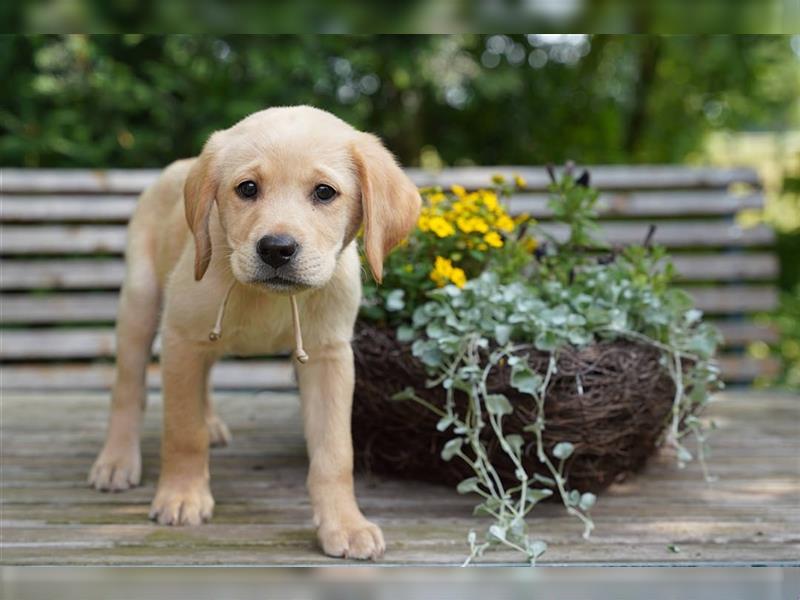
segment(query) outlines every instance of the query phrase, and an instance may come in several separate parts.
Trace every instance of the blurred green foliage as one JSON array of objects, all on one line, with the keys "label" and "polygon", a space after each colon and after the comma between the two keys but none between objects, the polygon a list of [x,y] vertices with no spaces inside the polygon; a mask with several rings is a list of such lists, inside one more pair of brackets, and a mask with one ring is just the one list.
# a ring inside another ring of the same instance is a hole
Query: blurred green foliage
[{"label": "blurred green foliage", "polygon": [[343,0],[272,0],[268,3],[255,0],[174,0],[167,2],[151,0],[29,0],[25,2],[7,2],[0,5],[0,31],[35,33],[95,32],[112,33],[135,31],[156,33],[174,31],[191,33],[236,31],[242,33],[295,32],[330,32],[349,33],[377,31],[392,33],[527,31],[552,32],[664,33],[791,33],[797,31],[800,23],[800,8],[795,0],[538,0],[493,0],[487,3],[464,0],[374,0],[368,3]]},{"label": "blurred green foliage", "polygon": [[175,158],[195,155],[211,131],[228,126],[249,113],[271,105],[308,103],[331,111],[356,126],[380,134],[404,164],[534,164],[573,158],[585,163],[674,162],[684,160],[699,148],[705,134],[712,129],[782,129],[798,125],[800,88],[799,36],[608,36],[466,35],[448,36],[171,36],[149,35],[89,36],[0,36],[0,65],[5,79],[0,95],[0,165],[42,167],[158,167]]}]

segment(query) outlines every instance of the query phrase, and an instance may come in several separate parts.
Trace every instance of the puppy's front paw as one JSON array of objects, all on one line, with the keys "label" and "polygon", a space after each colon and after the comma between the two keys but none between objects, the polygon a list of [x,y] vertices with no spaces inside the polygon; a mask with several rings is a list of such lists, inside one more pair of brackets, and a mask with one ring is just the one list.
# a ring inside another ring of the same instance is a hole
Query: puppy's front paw
[{"label": "puppy's front paw", "polygon": [[232,439],[232,435],[227,426],[218,416],[215,415],[207,419],[206,423],[208,428],[210,445],[213,447],[223,447],[228,445]]},{"label": "puppy's front paw", "polygon": [[198,483],[160,483],[150,509],[149,518],[156,521],[162,525],[198,525],[211,518],[214,506],[214,500],[206,482]]},{"label": "puppy's front paw", "polygon": [[328,556],[358,559],[377,559],[384,555],[385,545],[383,535],[379,527],[360,516],[359,517],[336,523],[327,523],[323,521],[318,530],[318,537],[323,550]]},{"label": "puppy's front paw", "polygon": [[136,486],[140,483],[141,475],[141,457],[138,444],[123,445],[107,444],[99,455],[91,469],[88,479],[89,485],[100,491],[108,491],[119,492]]}]

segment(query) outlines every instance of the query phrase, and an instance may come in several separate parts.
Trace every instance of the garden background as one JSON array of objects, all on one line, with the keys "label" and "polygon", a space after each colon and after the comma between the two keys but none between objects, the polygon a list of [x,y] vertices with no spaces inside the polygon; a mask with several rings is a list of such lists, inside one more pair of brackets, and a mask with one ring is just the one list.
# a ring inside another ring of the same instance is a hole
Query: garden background
[{"label": "garden background", "polygon": [[308,103],[328,110],[359,127],[379,134],[403,164],[435,170],[448,165],[543,164],[571,159],[583,164],[669,163],[755,166],[761,175],[767,198],[766,211],[739,215],[744,226],[764,221],[776,227],[781,264],[780,285],[784,293],[778,312],[763,318],[777,323],[782,336],[772,347],[756,341],[748,350],[757,358],[773,352],[785,361],[779,382],[800,388],[800,238],[800,36],[632,36],[555,34],[549,35],[355,36],[173,36],[147,35],[97,36],[0,36],[0,64],[5,80],[0,96],[0,165],[25,167],[126,168],[160,167],[172,160],[196,154],[209,133],[269,105]]}]

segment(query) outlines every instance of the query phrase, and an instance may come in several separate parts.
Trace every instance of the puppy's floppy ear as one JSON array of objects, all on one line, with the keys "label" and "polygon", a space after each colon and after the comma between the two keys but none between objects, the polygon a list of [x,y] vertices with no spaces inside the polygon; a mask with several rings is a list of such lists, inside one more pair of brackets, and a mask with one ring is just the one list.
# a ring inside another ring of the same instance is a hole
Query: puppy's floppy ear
[{"label": "puppy's floppy ear", "polygon": [[351,150],[360,181],[366,259],[374,278],[380,283],[382,279],[384,257],[409,233],[416,223],[420,211],[421,199],[417,188],[398,165],[393,156],[374,135],[361,133],[353,145]]},{"label": "puppy's floppy ear", "polygon": [[211,209],[215,199],[217,190],[217,181],[214,172],[213,164],[214,150],[210,139],[204,147],[203,151],[189,171],[184,187],[184,205],[187,222],[194,238],[195,248],[195,279],[199,281],[204,275],[209,265],[212,252],[209,225]]}]

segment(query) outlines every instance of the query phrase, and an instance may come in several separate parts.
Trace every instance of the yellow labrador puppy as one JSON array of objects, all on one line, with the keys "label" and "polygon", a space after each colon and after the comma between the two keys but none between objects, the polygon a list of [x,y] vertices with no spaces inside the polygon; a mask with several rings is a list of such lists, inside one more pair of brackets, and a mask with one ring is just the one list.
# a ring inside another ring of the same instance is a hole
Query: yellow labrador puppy
[{"label": "yellow labrador puppy", "polygon": [[[419,192],[375,136],[359,132],[331,114],[308,106],[271,108],[251,115],[227,130],[213,133],[198,158],[175,162],[142,194],[129,226],[126,278],[123,284],[117,328],[117,368],[107,440],[89,475],[90,484],[100,490],[123,490],[140,483],[140,425],[145,402],[145,371],[161,316],[164,417],[160,478],[149,516],[164,525],[196,525],[211,517],[214,503],[209,487],[209,444],[225,444],[230,434],[212,408],[208,378],[210,367],[222,354],[265,354],[292,348],[291,295],[296,295],[310,361],[296,367],[310,464],[307,482],[322,550],[329,555],[364,559],[379,557],[385,549],[381,530],[363,517],[354,497],[353,456],[350,427],[354,372],[350,342],[361,296],[359,256],[354,238],[363,223],[366,258],[374,277],[381,281],[383,257],[406,236],[416,221],[420,204]],[[221,314],[222,336],[208,335]]]}]

